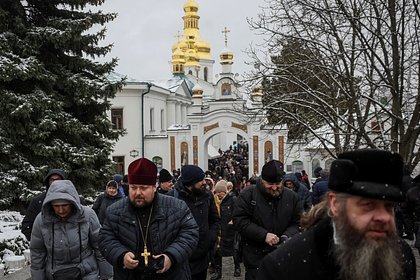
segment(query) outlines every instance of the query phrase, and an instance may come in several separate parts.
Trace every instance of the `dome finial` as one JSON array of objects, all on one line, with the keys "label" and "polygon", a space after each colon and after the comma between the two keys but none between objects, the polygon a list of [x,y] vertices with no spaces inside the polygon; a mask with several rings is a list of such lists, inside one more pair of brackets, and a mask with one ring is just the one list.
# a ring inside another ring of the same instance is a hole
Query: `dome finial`
[{"label": "dome finial", "polygon": [[228,27],[224,27],[224,30],[220,31],[225,34],[224,35],[225,41],[224,39],[225,43],[225,47],[227,47],[227,33],[228,33],[231,31],[226,28]]}]

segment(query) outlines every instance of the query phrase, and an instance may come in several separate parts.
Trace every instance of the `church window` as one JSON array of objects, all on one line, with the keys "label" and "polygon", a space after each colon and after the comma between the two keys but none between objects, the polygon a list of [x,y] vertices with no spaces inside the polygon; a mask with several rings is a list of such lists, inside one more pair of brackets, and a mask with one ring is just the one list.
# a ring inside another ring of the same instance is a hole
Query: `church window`
[{"label": "church window", "polygon": [[123,129],[123,109],[119,108],[118,109],[114,108],[112,109],[111,110],[111,115],[112,129],[119,130],[119,129]]},{"label": "church window", "polygon": [[204,67],[204,80],[207,81],[208,81],[208,68],[206,67]]},{"label": "church window", "polygon": [[188,74],[191,75],[193,74],[191,69],[190,71],[189,69]]},{"label": "church window", "polygon": [[152,161],[157,167],[159,171],[163,168],[163,161],[162,157],[158,156],[154,156],[152,159]]},{"label": "church window", "polygon": [[303,169],[303,162],[299,160],[296,160],[292,162],[292,170],[290,170],[294,173],[297,172],[301,172]]},{"label": "church window", "polygon": [[161,109],[160,115],[160,119],[161,125],[160,123],[161,127],[161,131],[164,131],[165,129],[165,116],[164,111],[165,110]]},{"label": "church window", "polygon": [[115,164],[115,173],[118,174],[125,174],[124,156],[113,156],[112,159]]},{"label": "church window", "polygon": [[150,108],[150,131],[154,131],[155,130],[154,125],[154,108]]}]

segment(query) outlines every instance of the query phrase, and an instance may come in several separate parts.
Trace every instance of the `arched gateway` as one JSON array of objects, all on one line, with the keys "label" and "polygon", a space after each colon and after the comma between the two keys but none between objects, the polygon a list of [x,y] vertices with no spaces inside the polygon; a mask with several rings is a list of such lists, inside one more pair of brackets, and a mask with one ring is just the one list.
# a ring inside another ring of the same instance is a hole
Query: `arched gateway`
[{"label": "arched gateway", "polygon": [[190,130],[186,138],[186,131],[180,131],[177,129],[167,131],[170,141],[170,154],[171,170],[179,168],[182,164],[181,160],[182,156],[182,151],[177,148],[180,142],[187,142],[189,149],[188,154],[192,155],[190,164],[195,164],[207,171],[208,165],[209,153],[208,149],[210,139],[216,136],[223,139],[227,133],[238,135],[243,139],[248,142],[249,153],[248,157],[249,175],[260,172],[262,166],[266,161],[266,155],[263,150],[267,143],[272,144],[272,158],[284,161],[284,147],[285,131],[278,131],[274,133],[271,129],[266,129],[260,126],[258,122],[247,122],[243,113],[235,111],[233,106],[226,108],[200,113],[193,114],[188,116],[190,123]]}]

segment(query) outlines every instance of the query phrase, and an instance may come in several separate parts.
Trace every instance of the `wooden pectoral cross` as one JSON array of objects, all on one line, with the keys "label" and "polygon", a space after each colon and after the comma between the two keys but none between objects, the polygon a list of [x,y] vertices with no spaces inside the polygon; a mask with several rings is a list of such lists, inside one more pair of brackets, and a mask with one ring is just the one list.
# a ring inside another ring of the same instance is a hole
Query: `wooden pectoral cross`
[{"label": "wooden pectoral cross", "polygon": [[144,245],[144,250],[142,254],[141,252],[141,256],[145,258],[144,259],[145,266],[148,266],[148,258],[151,254],[151,253],[147,251],[147,247],[145,246]]}]

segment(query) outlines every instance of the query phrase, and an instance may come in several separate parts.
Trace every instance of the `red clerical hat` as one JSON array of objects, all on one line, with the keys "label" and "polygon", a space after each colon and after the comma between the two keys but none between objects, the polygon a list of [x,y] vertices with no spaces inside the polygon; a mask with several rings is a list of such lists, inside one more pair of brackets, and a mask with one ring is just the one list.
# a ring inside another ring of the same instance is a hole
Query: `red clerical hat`
[{"label": "red clerical hat", "polygon": [[155,185],[157,178],[157,168],[155,164],[149,160],[145,158],[141,158],[134,161],[129,165],[128,170],[128,184],[151,185]]}]

